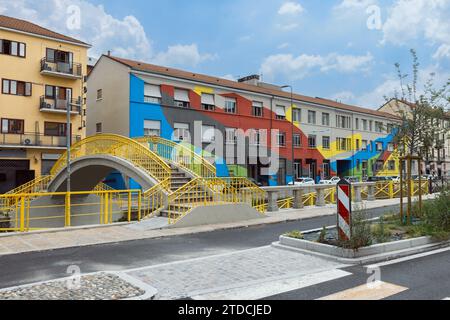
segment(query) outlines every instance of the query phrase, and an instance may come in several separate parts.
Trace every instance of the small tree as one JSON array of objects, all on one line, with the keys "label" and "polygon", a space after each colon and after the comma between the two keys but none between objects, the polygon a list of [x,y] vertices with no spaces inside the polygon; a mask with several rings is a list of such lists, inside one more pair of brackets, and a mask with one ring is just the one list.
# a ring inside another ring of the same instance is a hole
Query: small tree
[{"label": "small tree", "polygon": [[444,144],[441,137],[449,133],[449,129],[444,126],[442,121],[445,113],[450,104],[450,80],[439,89],[435,89],[434,79],[436,74],[431,74],[422,91],[418,91],[419,70],[420,64],[415,50],[411,49],[411,54],[413,59],[412,72],[412,77],[403,73],[399,63],[395,64],[396,69],[400,84],[400,92],[396,90],[393,97],[386,97],[389,102],[394,102],[397,114],[401,118],[401,123],[395,135],[394,142],[401,146],[400,150],[402,155],[413,155],[428,159],[434,148]]}]

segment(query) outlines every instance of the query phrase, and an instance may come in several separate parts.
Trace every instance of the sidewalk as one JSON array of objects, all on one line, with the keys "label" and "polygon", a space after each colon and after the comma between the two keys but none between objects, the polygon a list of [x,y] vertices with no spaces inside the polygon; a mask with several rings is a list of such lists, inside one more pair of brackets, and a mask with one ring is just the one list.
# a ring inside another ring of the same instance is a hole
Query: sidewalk
[{"label": "sidewalk", "polygon": [[[268,213],[266,217],[260,219],[223,224],[200,226],[176,229],[153,229],[144,223],[125,223],[103,226],[84,227],[42,231],[18,234],[0,234],[0,256],[24,253],[95,245],[137,240],[149,239],[201,233],[269,224],[279,223],[332,215],[336,214],[336,209],[334,205],[330,205],[325,207],[308,207],[298,210],[289,209],[271,213]],[[399,204],[399,199],[389,199],[370,202],[364,202],[363,207],[370,209],[394,206]],[[424,199],[429,199],[435,196],[425,196]]]}]

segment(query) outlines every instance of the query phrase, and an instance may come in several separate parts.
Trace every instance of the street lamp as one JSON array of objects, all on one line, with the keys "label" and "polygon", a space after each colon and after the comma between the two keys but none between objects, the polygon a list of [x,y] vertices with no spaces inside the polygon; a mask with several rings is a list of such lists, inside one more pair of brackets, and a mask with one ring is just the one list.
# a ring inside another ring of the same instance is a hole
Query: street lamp
[{"label": "street lamp", "polygon": [[294,144],[293,146],[294,140],[294,127],[293,110],[294,106],[293,99],[293,87],[290,85],[285,85],[280,87],[283,89],[289,88],[290,90],[290,96],[291,120],[291,141],[292,147],[291,145],[292,157],[292,165],[291,163],[292,169],[292,176],[293,184],[295,181],[295,177],[294,179],[295,173],[295,162],[294,157],[295,159],[294,150]]}]

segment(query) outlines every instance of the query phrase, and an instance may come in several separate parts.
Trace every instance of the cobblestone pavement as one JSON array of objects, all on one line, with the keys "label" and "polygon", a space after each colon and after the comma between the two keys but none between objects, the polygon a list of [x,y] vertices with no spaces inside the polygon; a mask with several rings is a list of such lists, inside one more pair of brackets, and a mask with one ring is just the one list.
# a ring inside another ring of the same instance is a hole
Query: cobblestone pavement
[{"label": "cobblestone pavement", "polygon": [[0,291],[0,300],[116,300],[133,298],[141,296],[145,294],[144,290],[138,288],[117,276],[112,274],[103,273],[99,274],[82,276],[78,287],[75,287],[76,283],[72,282],[68,283],[68,279],[42,283],[34,285],[19,287],[4,291]]},{"label": "cobblestone pavement", "polygon": [[343,265],[311,256],[270,247],[263,247],[238,252],[177,262],[128,271],[127,274],[157,289],[159,294],[154,298],[164,300],[192,297],[212,292],[226,291],[235,288],[246,287],[279,279],[293,278],[337,269]]}]

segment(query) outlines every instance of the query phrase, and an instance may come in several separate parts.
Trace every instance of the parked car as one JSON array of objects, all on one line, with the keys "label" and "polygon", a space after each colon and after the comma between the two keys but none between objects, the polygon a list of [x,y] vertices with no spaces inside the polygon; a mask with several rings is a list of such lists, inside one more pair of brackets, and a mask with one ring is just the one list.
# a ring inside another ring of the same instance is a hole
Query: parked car
[{"label": "parked car", "polygon": [[399,183],[400,181],[400,176],[394,176],[390,177],[390,179],[391,180],[395,183]]},{"label": "parked car", "polygon": [[259,187],[262,187],[263,185],[262,183],[253,178],[248,178],[248,180],[249,180],[253,183]]},{"label": "parked car", "polygon": [[360,182],[360,178],[358,177],[349,177],[351,176],[343,178],[348,182],[351,183],[358,183]]},{"label": "parked car", "polygon": [[315,183],[314,179],[304,177],[306,178],[298,178],[294,183],[292,182],[289,183],[289,185],[301,186],[308,185],[315,185]]},{"label": "parked car", "polygon": [[392,180],[389,178],[391,177],[379,176],[372,176],[374,177],[369,177],[367,181],[368,182],[383,182]]},{"label": "parked car", "polygon": [[327,180],[322,180],[318,183],[323,185],[325,184],[326,185],[333,185],[337,184],[340,180],[340,178],[338,177],[332,177],[331,179]]}]

